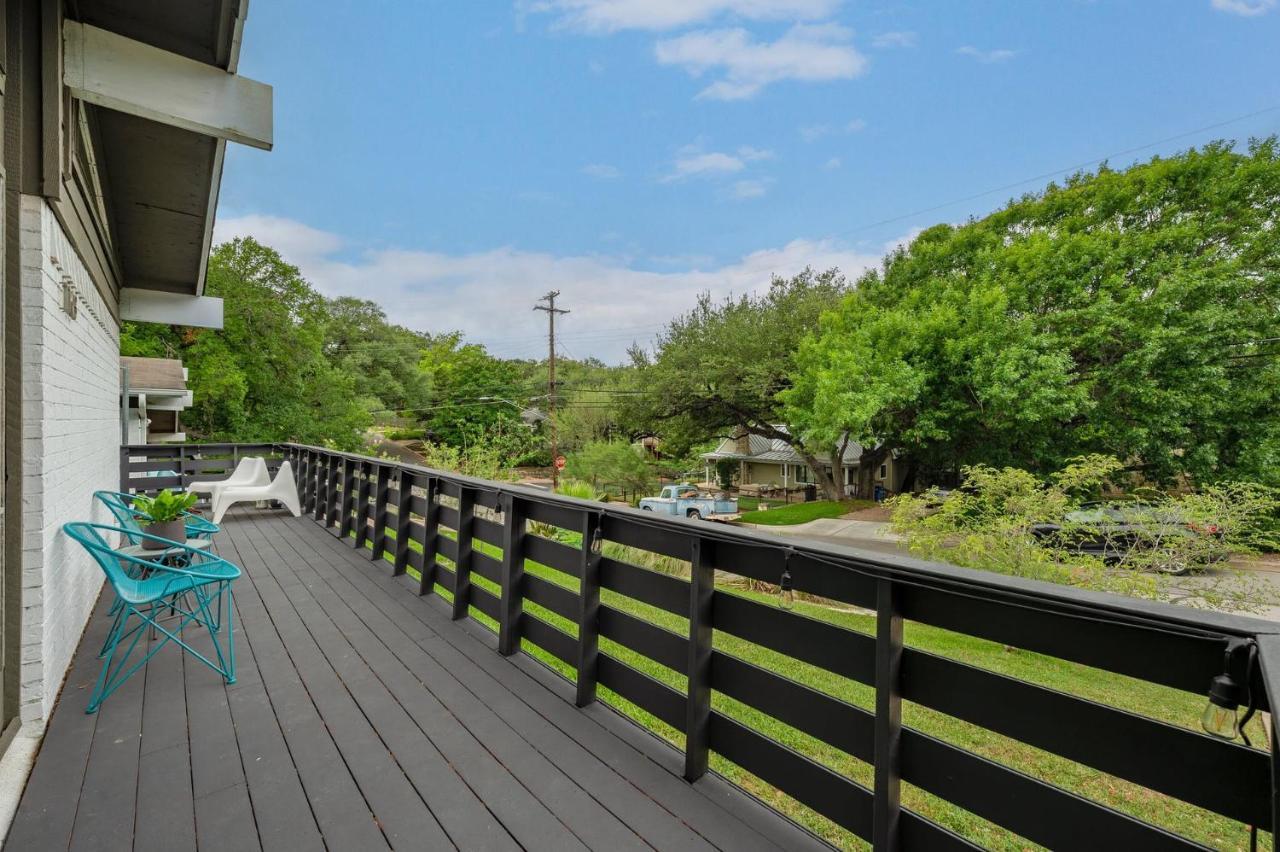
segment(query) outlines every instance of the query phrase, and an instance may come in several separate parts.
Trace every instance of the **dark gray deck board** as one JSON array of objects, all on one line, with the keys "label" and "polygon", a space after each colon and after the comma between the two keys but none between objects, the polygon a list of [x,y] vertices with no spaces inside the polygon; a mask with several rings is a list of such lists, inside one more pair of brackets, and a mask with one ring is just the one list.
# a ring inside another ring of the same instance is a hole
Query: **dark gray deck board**
[{"label": "dark gray deck board", "polygon": [[[493,634],[475,623],[452,623],[447,607],[436,598],[420,599],[412,595],[411,581],[393,576],[376,563],[369,563],[357,554],[346,554],[347,544],[333,539],[316,538],[315,545],[328,544],[338,559],[356,557],[349,565],[362,572],[380,591],[387,612],[414,619],[390,616],[401,629],[413,632],[423,653],[439,658],[447,669],[475,684],[489,679],[502,685],[504,691],[525,701],[599,759],[610,762],[619,774],[640,786],[646,794],[723,849],[827,848],[808,832],[769,811],[767,807],[711,774],[691,787],[681,777],[684,761],[679,753],[601,704],[580,710],[572,705],[572,689],[560,678],[533,659],[520,655],[507,659],[495,655]],[[352,596],[370,594],[372,586],[341,574]],[[584,716],[595,720],[595,724],[584,724]]]},{"label": "dark gray deck board", "polygon": [[[387,624],[375,633],[353,613],[345,601],[322,580],[307,588],[324,609],[323,622],[357,644],[371,670],[396,678],[401,684],[398,694],[406,699],[426,686],[472,736],[493,753],[503,755],[502,765],[584,844],[591,848],[645,849],[649,846],[607,810],[602,810],[586,791],[541,753],[474,695],[467,691],[449,672],[437,666],[411,646],[407,664],[398,659],[385,642],[398,634],[394,624]],[[312,573],[322,568],[323,553],[312,551]],[[410,673],[417,677],[417,684],[403,676]],[[282,561],[277,570],[292,571]],[[301,540],[292,544],[306,546]]]},{"label": "dark gray deck board", "polygon": [[135,822],[135,849],[161,852],[196,849],[196,839],[184,667],[184,656],[177,654],[160,653],[148,664],[144,694]]},{"label": "dark gray deck board", "polygon": [[[503,658],[494,652],[494,638],[476,624],[453,622],[439,597],[419,598],[403,579],[306,519],[242,510],[229,516],[217,550],[246,569],[236,591],[237,684],[226,685],[213,671],[167,647],[90,717],[82,709],[99,666],[96,653],[108,625],[103,600],[88,626],[6,844],[7,849],[273,850],[410,848],[515,849],[827,849],[811,835],[713,775],[691,786],[682,780],[677,752],[604,706],[576,709],[570,685],[528,657]],[[202,652],[212,649],[207,636],[190,629],[186,638]]]},{"label": "dark gray deck board", "polygon": [[65,849],[69,846],[88,760],[89,751],[98,721],[98,715],[89,716],[83,713],[83,707],[98,670],[96,652],[104,640],[109,624],[106,614],[106,605],[100,601],[85,631],[64,685],[60,701],[79,708],[73,711],[55,713],[51,719],[35,765],[29,778],[22,801],[22,818],[14,820],[7,839],[6,848],[19,849],[39,848],[38,844],[46,844],[47,848]]},{"label": "dark gray deck board", "polygon": [[[543,799],[555,797],[552,785],[570,779],[575,789],[561,791],[556,810],[572,820],[603,806],[636,831],[629,842],[643,837],[643,843],[663,849],[688,849],[711,848],[701,837],[575,741],[564,735],[512,694],[507,687],[487,673],[478,670],[467,676],[468,663],[447,668],[415,642],[412,635],[431,636],[404,619],[392,620],[344,577],[342,569],[349,570],[360,555],[341,548],[336,550],[293,533],[293,544],[300,553],[311,547],[312,567],[328,586],[326,601],[342,601],[342,606],[332,611],[334,620],[349,635],[375,637],[407,664],[418,678],[459,707],[459,713],[483,740],[495,747],[505,733],[517,733],[525,742],[516,747],[524,755],[524,766],[508,761],[509,770],[521,774]],[[416,605],[427,605],[413,596],[408,597]],[[588,797],[598,802],[593,808],[588,803]],[[583,836],[589,846],[598,842]],[[376,573],[376,563],[366,569]]]},{"label": "dark gray deck board", "polygon": [[[336,665],[342,666],[361,686],[358,693],[362,702],[376,713],[381,702],[383,718],[391,717],[387,735],[413,736],[412,729],[441,745],[446,760],[456,769],[458,786],[464,777],[476,785],[478,798],[496,812],[519,843],[529,849],[558,849],[581,848],[582,844],[537,799],[508,774],[505,757],[498,758],[480,741],[471,735],[452,710],[442,703],[397,661],[372,653],[369,642],[362,643],[387,680],[378,682],[368,660],[360,656],[334,624],[316,607],[308,602],[309,591],[294,577],[285,579],[294,593],[285,597],[283,605],[301,606],[311,614],[312,620],[322,632]],[[392,701],[386,686],[388,682],[397,689],[403,699],[402,712],[393,716]],[[280,561],[273,551],[266,557],[278,565]],[[453,779],[442,777],[437,781],[451,783]],[[460,846],[466,835],[458,838]]]}]

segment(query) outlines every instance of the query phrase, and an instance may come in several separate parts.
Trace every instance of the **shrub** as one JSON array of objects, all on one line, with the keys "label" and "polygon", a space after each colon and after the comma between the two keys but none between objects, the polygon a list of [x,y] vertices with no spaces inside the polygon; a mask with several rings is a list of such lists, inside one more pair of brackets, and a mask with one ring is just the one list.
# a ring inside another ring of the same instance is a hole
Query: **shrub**
[{"label": "shrub", "polygon": [[899,496],[892,501],[894,526],[914,554],[963,566],[1079,587],[1176,602],[1195,607],[1257,612],[1277,603],[1277,593],[1266,580],[1228,564],[1230,554],[1252,552],[1271,540],[1267,522],[1280,503],[1274,490],[1253,484],[1221,484],[1178,495],[1145,489],[1140,499],[1103,504],[1085,500],[1114,490],[1122,465],[1113,458],[1093,456],[1077,459],[1045,481],[1020,468],[966,467],[963,485],[944,499],[933,493]]}]

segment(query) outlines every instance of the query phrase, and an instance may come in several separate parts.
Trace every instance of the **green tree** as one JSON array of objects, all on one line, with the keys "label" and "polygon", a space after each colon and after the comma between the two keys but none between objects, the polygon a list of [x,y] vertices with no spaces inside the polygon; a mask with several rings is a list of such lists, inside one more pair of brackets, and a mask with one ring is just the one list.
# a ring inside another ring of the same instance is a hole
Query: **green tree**
[{"label": "green tree", "polygon": [[350,376],[375,411],[383,413],[424,406],[429,398],[430,379],[420,368],[421,353],[429,345],[427,336],[387,322],[385,312],[375,302],[348,297],[341,297],[325,302],[324,350],[331,363]]},{"label": "green tree", "polygon": [[435,441],[458,447],[488,441],[496,434],[530,435],[529,428],[520,417],[521,410],[529,404],[530,384],[524,377],[521,363],[493,358],[482,345],[465,343],[460,333],[454,332],[433,337],[423,352],[419,367],[429,383],[428,405],[422,415],[422,421]]},{"label": "green tree", "polygon": [[903,449],[913,465],[953,480],[964,465],[987,464],[1049,471],[1086,452],[1115,456],[1155,480],[1249,478],[1276,480],[1280,466],[1280,347],[1265,342],[1280,337],[1280,243],[1275,234],[1275,210],[1280,208],[1280,157],[1273,139],[1254,143],[1242,154],[1223,142],[1121,171],[1105,168],[1021,199],[977,222],[929,229],[887,260],[883,270],[866,274],[798,351],[792,389],[783,392],[788,417],[804,431],[828,435],[849,427],[863,444]]},{"label": "green tree", "polygon": [[625,494],[638,495],[650,487],[654,479],[653,472],[639,450],[627,443],[592,442],[585,445],[578,451],[566,457],[566,475],[601,489],[615,489]]},{"label": "green tree", "polygon": [[190,431],[207,440],[326,443],[349,449],[359,448],[369,417],[357,400],[356,385],[350,374],[331,365],[322,348],[327,317],[325,300],[275,251],[248,237],[217,246],[211,254],[206,286],[207,294],[224,299],[224,327],[220,330],[194,329],[128,324],[122,334],[122,353],[179,357],[189,369],[194,405],[184,416]]},{"label": "green tree", "polygon": [[841,458],[845,438],[838,429],[817,428],[816,419],[793,423],[790,409],[780,401],[779,393],[789,388],[797,372],[795,356],[802,338],[816,328],[821,314],[834,308],[847,289],[846,281],[835,269],[818,275],[808,270],[790,279],[775,278],[766,292],[715,302],[705,293],[691,312],[672,321],[659,338],[654,354],[633,348],[634,385],[638,390],[623,407],[627,420],[661,434],[671,454],[681,455],[687,446],[741,427],[754,434],[785,441],[804,457],[830,499],[840,496],[834,476],[823,473],[817,454]]}]

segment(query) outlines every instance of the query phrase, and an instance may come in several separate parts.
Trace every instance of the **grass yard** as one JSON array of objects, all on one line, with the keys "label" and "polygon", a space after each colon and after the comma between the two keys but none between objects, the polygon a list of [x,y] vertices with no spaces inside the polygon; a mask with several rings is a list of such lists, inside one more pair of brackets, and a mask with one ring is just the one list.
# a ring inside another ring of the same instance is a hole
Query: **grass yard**
[{"label": "grass yard", "polygon": [[[763,503],[771,507],[766,510],[745,511],[740,520],[744,523],[775,526],[800,524],[823,518],[836,518],[851,512],[873,507],[878,504],[869,500],[853,500],[837,501],[823,500],[804,503],[774,503],[767,500],[757,500],[756,504]],[[740,508],[745,508],[740,500]]]},{"label": "grass yard", "polygon": [[[979,755],[1217,849],[1248,849],[1248,827],[1115,777],[923,707],[904,702],[902,723]],[[1197,731],[1204,697],[917,623],[906,622],[905,644],[988,670]],[[715,648],[864,709],[874,710],[875,689],[725,634],[715,633]],[[712,707],[866,787],[873,785],[872,766],[728,697],[714,693]],[[1041,848],[1019,836],[904,782],[902,796],[904,805],[986,848],[1014,851]],[[737,766],[712,753],[711,768],[841,849],[869,849],[869,844]],[[875,634],[875,614],[853,608],[798,601],[794,612],[864,634]],[[687,687],[683,675],[603,637],[600,650],[683,693]],[[688,620],[603,589],[602,602],[679,635],[687,636]],[[684,735],[602,686],[598,698],[682,750]],[[606,543],[606,553],[613,558],[677,573],[680,565],[672,560],[650,565],[651,554]],[[527,571],[576,593],[578,580],[548,566],[526,560]],[[526,600],[526,612],[576,637],[576,624]],[[572,682],[574,669],[526,640],[524,650]],[[718,588],[766,603],[776,602],[775,595],[717,581]],[[868,501],[832,502],[827,504],[840,512],[815,517],[830,517],[865,506]],[[1268,741],[1257,718],[1249,725],[1253,743]],[[496,632],[497,624],[472,606],[470,613],[477,621]],[[499,558],[501,549],[477,540],[474,549]],[[498,595],[497,585],[473,573],[472,582]],[[1260,833],[1259,848],[1273,849],[1271,835]],[[434,590],[448,601],[453,596],[439,584]],[[562,535],[567,544],[577,546],[576,536]],[[791,510],[822,504],[793,504]],[[452,569],[450,561],[439,556],[440,564]],[[441,528],[442,534],[453,538],[453,531]]]}]

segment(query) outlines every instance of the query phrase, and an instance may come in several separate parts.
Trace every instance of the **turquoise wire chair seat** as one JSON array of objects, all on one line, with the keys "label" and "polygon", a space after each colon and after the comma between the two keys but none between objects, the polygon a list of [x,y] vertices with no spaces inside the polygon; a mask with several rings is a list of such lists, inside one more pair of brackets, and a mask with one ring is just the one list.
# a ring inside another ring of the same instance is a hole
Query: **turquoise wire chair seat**
[{"label": "turquoise wire chair seat", "polygon": [[[139,543],[132,538],[133,533],[142,533],[140,521],[150,519],[146,512],[136,507],[135,502],[139,495],[101,490],[93,495],[107,507],[119,526],[129,530],[131,543]],[[183,512],[187,539],[209,539],[220,530],[220,526],[199,515],[189,512]]]},{"label": "turquoise wire chair seat", "polygon": [[[227,684],[235,683],[232,582],[241,575],[240,567],[203,549],[170,541],[144,533],[107,525],[79,522],[66,524],[62,530],[86,549],[102,569],[116,596],[115,617],[101,655],[105,659],[85,712],[90,714],[164,646],[172,642],[223,677]],[[130,541],[134,538],[158,540],[168,548],[150,559],[119,552],[110,545],[108,537],[118,535]],[[182,639],[182,631],[192,624],[208,629],[217,661],[213,661]],[[144,653],[131,663],[139,644],[149,631],[157,639],[144,644]],[[176,626],[171,629],[159,620],[163,612],[173,613]],[[224,626],[222,617],[224,595],[226,617]],[[173,563],[160,562],[160,554]],[[225,651],[221,638],[225,628]]]}]

